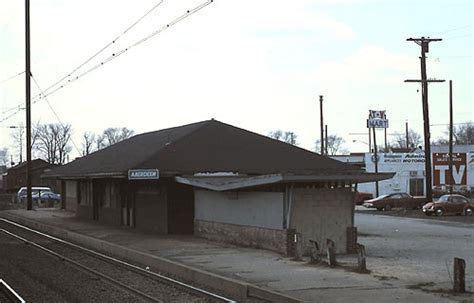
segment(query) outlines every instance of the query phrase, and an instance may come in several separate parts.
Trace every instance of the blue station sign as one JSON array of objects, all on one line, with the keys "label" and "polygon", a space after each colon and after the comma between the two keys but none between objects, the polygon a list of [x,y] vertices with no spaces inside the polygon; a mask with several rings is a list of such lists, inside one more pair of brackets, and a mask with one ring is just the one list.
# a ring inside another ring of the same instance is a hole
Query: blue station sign
[{"label": "blue station sign", "polygon": [[132,169],[128,171],[128,179],[131,180],[144,180],[155,179],[159,179],[159,170],[157,169]]}]

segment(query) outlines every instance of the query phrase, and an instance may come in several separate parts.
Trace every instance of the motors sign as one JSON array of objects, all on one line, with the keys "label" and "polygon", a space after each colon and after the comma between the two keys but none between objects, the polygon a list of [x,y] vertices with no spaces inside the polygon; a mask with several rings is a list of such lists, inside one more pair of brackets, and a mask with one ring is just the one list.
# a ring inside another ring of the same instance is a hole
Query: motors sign
[{"label": "motors sign", "polygon": [[387,128],[389,127],[388,123],[388,119],[386,119],[386,117],[385,110],[369,110],[369,117],[367,120],[367,128]]},{"label": "motors sign", "polygon": [[128,179],[131,180],[142,180],[155,179],[159,179],[159,170],[157,169],[133,169],[128,171]]},{"label": "motors sign", "polygon": [[[441,185],[450,184],[449,167],[449,153],[432,153],[433,161],[433,185]],[[453,153],[453,160],[452,175],[451,177],[454,185],[467,185],[467,160],[466,153]]]}]

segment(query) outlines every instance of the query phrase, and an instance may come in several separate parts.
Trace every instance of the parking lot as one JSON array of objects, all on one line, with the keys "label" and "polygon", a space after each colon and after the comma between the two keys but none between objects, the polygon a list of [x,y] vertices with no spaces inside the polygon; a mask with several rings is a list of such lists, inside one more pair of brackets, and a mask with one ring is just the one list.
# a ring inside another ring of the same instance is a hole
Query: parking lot
[{"label": "parking lot", "polygon": [[474,290],[474,233],[473,216],[453,216],[431,217],[426,216],[419,210],[408,211],[398,210],[383,212],[356,207],[355,224],[358,228],[359,236],[359,243],[365,245],[367,250],[368,266],[373,275],[392,284],[402,285],[408,288],[419,289],[429,292],[439,292],[448,293],[452,288],[453,266],[453,258],[458,257],[466,260],[466,287],[470,292]]},{"label": "parking lot", "polygon": [[[357,205],[355,209],[356,213],[374,215],[380,215],[397,217],[412,218],[418,218],[422,219],[439,221],[448,222],[452,222],[469,223],[474,224],[474,216],[463,216],[453,215],[449,214],[441,216],[427,216],[419,209],[413,210],[401,209],[393,209],[390,211],[379,211],[375,209],[371,208],[367,208],[361,205]],[[471,198],[471,203],[474,203],[473,198]]]}]

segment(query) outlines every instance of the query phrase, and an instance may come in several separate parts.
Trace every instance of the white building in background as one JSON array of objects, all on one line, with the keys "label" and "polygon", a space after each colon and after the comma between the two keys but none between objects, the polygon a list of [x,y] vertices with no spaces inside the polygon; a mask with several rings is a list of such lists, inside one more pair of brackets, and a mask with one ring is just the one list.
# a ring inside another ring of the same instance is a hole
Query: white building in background
[{"label": "white building in background", "polygon": [[[424,150],[417,149],[408,153],[378,153],[378,172],[395,172],[395,176],[391,179],[379,182],[379,195],[397,192],[405,192],[417,196],[422,196],[426,194],[425,181],[425,163]],[[455,145],[453,148],[453,167],[452,178],[454,182],[456,190],[469,191],[474,191],[474,145]],[[446,145],[431,145],[432,155],[432,180],[434,188],[444,189],[446,184],[449,184],[449,160],[448,153],[450,148]],[[364,154],[353,154],[353,156],[334,156],[333,158],[342,162],[356,164],[360,165],[362,159],[366,172],[375,172],[375,157],[373,153],[366,153]],[[358,184],[358,190],[362,192],[370,192],[375,196],[376,191],[375,183]]]}]

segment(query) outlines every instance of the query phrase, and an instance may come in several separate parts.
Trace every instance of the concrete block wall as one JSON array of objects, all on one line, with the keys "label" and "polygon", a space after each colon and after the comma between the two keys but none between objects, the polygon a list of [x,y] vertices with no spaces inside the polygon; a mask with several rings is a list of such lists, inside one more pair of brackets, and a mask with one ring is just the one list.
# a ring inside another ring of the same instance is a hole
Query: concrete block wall
[{"label": "concrete block wall", "polygon": [[302,234],[305,248],[305,253],[309,253],[311,248],[309,240],[314,240],[318,242],[322,251],[326,251],[326,239],[328,238],[334,241],[336,245],[336,253],[347,253],[347,227],[353,227],[353,194],[350,188],[295,188],[291,204],[291,211],[290,228]]},{"label": "concrete block wall", "polygon": [[194,220],[194,232],[196,236],[219,242],[245,246],[250,247],[266,249],[284,254],[287,254],[287,230],[281,229],[273,229],[248,226],[224,223],[214,222],[199,220]]},{"label": "concrete block wall", "polygon": [[198,220],[249,226],[273,229],[283,229],[283,193],[279,192],[217,192],[206,190],[194,189],[195,199],[195,214],[194,218]]},{"label": "concrete block wall", "polygon": [[357,249],[358,233],[357,227],[348,227],[347,230],[347,243],[346,245],[347,249],[347,253],[357,253]]}]

